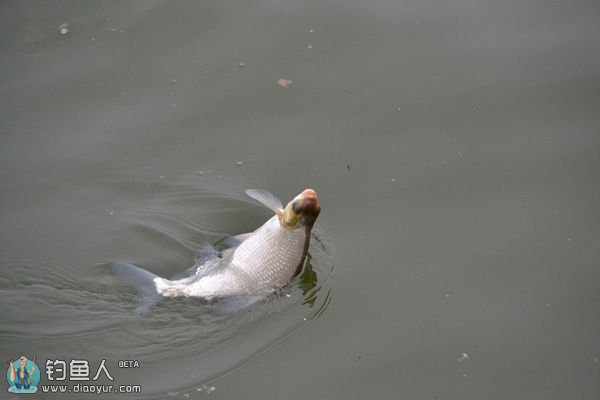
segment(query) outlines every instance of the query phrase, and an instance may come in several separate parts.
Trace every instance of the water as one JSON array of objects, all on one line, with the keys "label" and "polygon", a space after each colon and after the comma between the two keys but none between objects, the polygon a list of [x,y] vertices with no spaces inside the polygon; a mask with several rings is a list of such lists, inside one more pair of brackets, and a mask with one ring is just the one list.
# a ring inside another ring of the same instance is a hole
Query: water
[{"label": "water", "polygon": [[[36,357],[41,368],[45,359],[88,359],[94,373],[101,359],[106,359],[115,384],[139,384],[144,392],[127,398],[316,398],[506,399],[596,399],[600,394],[599,242],[600,66],[598,6],[595,2],[375,1],[283,1],[172,3],[3,2],[0,6],[0,184],[0,358]],[[191,265],[196,251],[203,243],[255,229],[270,213],[242,195],[245,188],[267,188],[286,201],[307,186],[318,190],[323,208],[318,221],[322,242],[314,242],[312,266],[320,279],[314,307],[307,305],[299,283],[268,303],[233,317],[216,316],[209,308],[184,299],[160,303],[151,313],[135,317],[133,292],[116,282],[105,265],[116,258],[126,260],[168,277]],[[140,368],[118,369],[120,359],[140,360]]]}]

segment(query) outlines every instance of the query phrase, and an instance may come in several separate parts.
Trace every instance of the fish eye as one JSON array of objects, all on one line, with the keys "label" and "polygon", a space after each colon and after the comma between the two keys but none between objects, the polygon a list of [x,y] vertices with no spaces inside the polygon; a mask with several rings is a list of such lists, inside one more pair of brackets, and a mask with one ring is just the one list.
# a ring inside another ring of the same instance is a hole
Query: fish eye
[{"label": "fish eye", "polygon": [[302,203],[299,201],[297,201],[292,204],[292,209],[295,213],[299,214],[302,212],[303,206],[302,208]]}]

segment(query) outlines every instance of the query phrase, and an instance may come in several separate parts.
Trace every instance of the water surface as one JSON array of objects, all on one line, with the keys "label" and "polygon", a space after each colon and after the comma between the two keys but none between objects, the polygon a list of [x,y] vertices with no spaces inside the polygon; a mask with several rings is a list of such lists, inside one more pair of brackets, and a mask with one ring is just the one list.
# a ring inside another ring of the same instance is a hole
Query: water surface
[{"label": "water surface", "polygon": [[[286,398],[534,399],[597,398],[600,394],[599,242],[600,98],[599,6],[594,2],[518,1],[333,1],[320,1],[45,3],[23,1],[0,4],[0,185],[0,356],[6,360],[25,354],[39,360],[85,358],[95,365],[101,360],[140,359],[140,369],[112,369],[117,383],[142,385],[143,397]],[[148,315],[133,317],[133,293],[117,283],[104,266],[121,258],[168,277],[190,266],[201,244],[257,228],[269,212],[243,197],[244,188],[268,188],[285,202],[307,186],[318,190],[323,210],[318,221],[327,245],[313,266],[325,278],[318,302],[329,304],[317,318],[298,285],[285,295],[236,318],[223,318],[190,301],[162,302]],[[288,89],[277,86],[279,78],[293,81]],[[64,36],[57,29],[66,22],[70,31]]]}]

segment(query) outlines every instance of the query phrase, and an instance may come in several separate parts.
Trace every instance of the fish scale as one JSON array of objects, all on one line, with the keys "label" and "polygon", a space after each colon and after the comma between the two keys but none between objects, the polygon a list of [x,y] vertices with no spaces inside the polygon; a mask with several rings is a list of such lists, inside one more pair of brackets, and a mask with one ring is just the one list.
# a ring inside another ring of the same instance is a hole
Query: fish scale
[{"label": "fish scale", "polygon": [[228,265],[217,273],[201,278],[197,282],[190,283],[189,278],[178,281],[167,281],[163,279],[160,285],[159,293],[168,292],[171,288],[184,286],[183,293],[188,296],[211,298],[235,295],[258,296],[263,296],[286,284],[296,271],[303,258],[303,251],[306,234],[304,229],[289,230],[281,227],[277,216],[273,216],[248,239],[235,249],[233,257]]}]

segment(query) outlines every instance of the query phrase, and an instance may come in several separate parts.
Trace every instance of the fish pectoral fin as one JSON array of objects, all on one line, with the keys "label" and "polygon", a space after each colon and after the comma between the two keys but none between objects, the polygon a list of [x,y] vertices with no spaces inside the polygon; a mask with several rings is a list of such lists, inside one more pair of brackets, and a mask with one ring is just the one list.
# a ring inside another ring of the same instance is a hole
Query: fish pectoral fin
[{"label": "fish pectoral fin", "polygon": [[258,201],[275,212],[279,216],[281,216],[283,212],[283,206],[281,201],[275,196],[266,190],[260,189],[249,189],[245,191],[247,195]]},{"label": "fish pectoral fin", "polygon": [[241,234],[233,236],[224,239],[219,243],[222,244],[224,248],[233,248],[239,246],[240,244],[251,236],[252,236],[254,232],[250,232],[250,233]]},{"label": "fish pectoral fin", "polygon": [[230,315],[238,312],[247,308],[253,304],[266,298],[263,296],[246,296],[238,295],[236,296],[231,296],[219,299],[214,305],[215,310],[222,315]]}]

